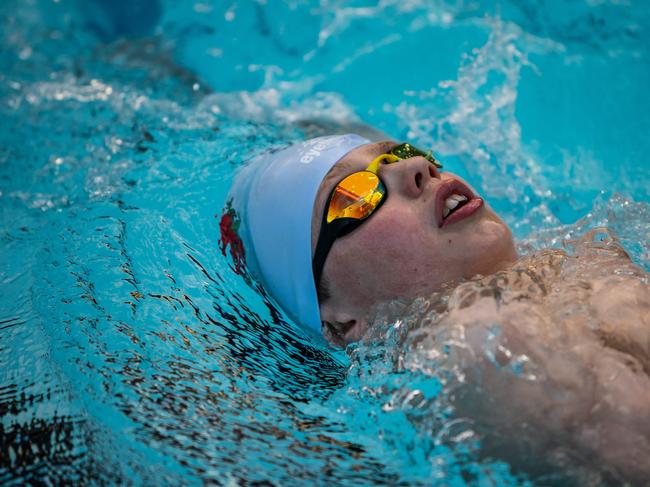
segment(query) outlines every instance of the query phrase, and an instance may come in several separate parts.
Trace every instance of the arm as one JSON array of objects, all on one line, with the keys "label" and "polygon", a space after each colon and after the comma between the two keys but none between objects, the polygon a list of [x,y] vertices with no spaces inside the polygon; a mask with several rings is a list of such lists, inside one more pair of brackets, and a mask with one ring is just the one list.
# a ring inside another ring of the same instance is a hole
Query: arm
[{"label": "arm", "polygon": [[605,346],[632,356],[640,362],[646,374],[650,375],[650,291],[641,279],[631,279],[625,276],[614,275],[610,277],[598,280],[593,283],[593,292],[590,298],[590,306],[600,325],[595,332]]},{"label": "arm", "polygon": [[[484,297],[468,307],[451,311],[440,323],[434,340],[435,346],[447,344],[446,366],[461,366],[466,376],[454,395],[453,402],[457,415],[471,418],[482,437],[482,450],[486,455],[504,458],[516,466],[529,471],[557,466],[567,469],[566,464],[589,465],[633,482],[641,482],[650,478],[650,405],[650,380],[637,357],[605,345],[589,326],[589,313],[583,313],[561,320],[546,307],[554,303],[513,302],[498,307],[494,299]],[[631,317],[638,316],[639,309],[629,299],[629,294],[623,292]]]}]

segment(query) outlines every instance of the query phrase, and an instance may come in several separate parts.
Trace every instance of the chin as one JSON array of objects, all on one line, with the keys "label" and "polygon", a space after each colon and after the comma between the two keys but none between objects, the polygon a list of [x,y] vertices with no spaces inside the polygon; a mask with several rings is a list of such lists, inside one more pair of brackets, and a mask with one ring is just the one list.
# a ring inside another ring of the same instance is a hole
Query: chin
[{"label": "chin", "polygon": [[[506,267],[517,259],[517,255],[513,238],[512,233],[506,224],[494,215],[497,219],[485,221],[480,231],[475,236],[479,239],[471,239],[475,242],[474,249],[482,250],[472,260],[472,269],[469,273],[487,275],[492,274]],[[473,252],[468,252],[469,256]]]}]

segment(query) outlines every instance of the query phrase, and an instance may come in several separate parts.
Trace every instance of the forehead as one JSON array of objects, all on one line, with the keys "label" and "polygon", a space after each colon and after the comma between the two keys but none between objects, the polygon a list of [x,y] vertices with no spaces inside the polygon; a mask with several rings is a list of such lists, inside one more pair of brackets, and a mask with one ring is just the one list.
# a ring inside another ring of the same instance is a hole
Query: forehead
[{"label": "forehead", "polygon": [[328,172],[323,179],[319,188],[319,197],[322,192],[329,193],[333,186],[346,176],[353,172],[365,169],[375,157],[387,152],[395,146],[397,142],[387,140],[361,146],[354,149],[348,153],[338,161],[334,165]]}]

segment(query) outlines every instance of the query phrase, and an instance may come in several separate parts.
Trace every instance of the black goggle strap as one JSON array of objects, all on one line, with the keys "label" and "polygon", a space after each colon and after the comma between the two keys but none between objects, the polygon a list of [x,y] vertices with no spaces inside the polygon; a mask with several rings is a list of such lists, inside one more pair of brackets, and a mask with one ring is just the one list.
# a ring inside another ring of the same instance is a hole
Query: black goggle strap
[{"label": "black goggle strap", "polygon": [[331,197],[328,202],[322,218],[321,226],[312,262],[312,269],[317,290],[321,279],[325,262],[333,244],[337,239],[346,235],[357,228],[375,212],[387,200],[387,190],[384,188],[383,196],[373,210],[363,218],[338,218],[328,223],[327,220],[327,207],[329,207]]},{"label": "black goggle strap", "polygon": [[340,218],[328,223],[324,218],[321,227],[320,233],[312,262],[312,269],[314,277],[314,281],[318,289],[326,259],[333,244],[337,239],[349,233],[358,227],[364,220],[348,218]]}]

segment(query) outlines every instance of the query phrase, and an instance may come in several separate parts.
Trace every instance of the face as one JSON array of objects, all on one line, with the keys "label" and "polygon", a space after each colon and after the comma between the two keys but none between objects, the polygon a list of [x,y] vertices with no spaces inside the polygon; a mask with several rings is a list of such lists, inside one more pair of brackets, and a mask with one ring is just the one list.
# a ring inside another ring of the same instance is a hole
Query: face
[{"label": "face", "polygon": [[[516,259],[512,234],[505,224],[462,179],[448,172],[441,173],[422,156],[380,166],[378,173],[387,190],[387,199],[364,223],[350,233],[336,240],[329,253],[323,269],[323,280],[327,285],[329,297],[321,301],[320,309],[326,337],[340,345],[358,340],[366,330],[368,313],[379,303],[400,298],[412,298],[428,294],[447,282],[495,272]],[[321,183],[315,202],[312,219],[312,253],[320,230],[323,212],[329,196],[338,182],[351,173],[364,170],[374,158],[388,151],[398,143],[387,141],[358,147],[339,160]],[[460,201],[457,208],[447,214],[445,207],[454,205],[450,199]]]}]

